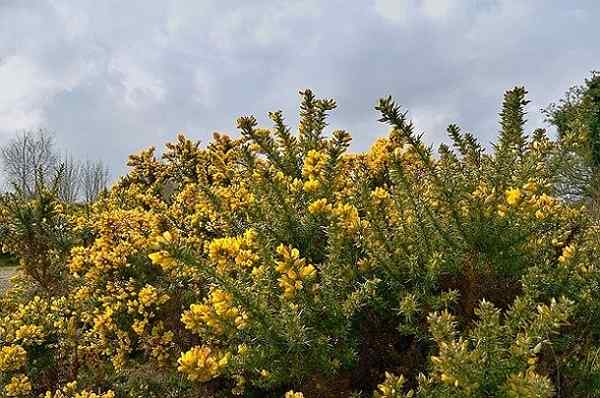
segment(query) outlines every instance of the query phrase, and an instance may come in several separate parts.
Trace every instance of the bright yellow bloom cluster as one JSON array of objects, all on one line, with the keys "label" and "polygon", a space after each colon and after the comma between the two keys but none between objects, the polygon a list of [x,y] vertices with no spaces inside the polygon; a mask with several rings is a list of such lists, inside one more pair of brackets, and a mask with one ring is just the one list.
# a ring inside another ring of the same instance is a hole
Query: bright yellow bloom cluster
[{"label": "bright yellow bloom cluster", "polygon": [[284,298],[291,299],[296,295],[297,291],[302,290],[305,282],[314,279],[317,273],[314,266],[306,263],[306,260],[300,257],[298,249],[281,244],[276,248],[277,252],[283,259],[277,262],[276,271],[282,275],[278,279],[279,285],[283,290]]},{"label": "bright yellow bloom cluster", "polygon": [[321,185],[322,175],[325,169],[325,167],[329,159],[328,155],[315,150],[311,150],[307,153],[302,170],[302,175],[308,178],[303,187],[307,193],[312,193],[317,191]]},{"label": "bright yellow bloom cluster", "polygon": [[171,257],[167,250],[162,250],[160,251],[151,253],[148,256],[152,263],[157,265],[161,267],[165,272],[168,272],[174,268],[177,264],[176,260]]},{"label": "bright yellow bloom cluster", "polygon": [[149,306],[153,304],[158,300],[159,296],[159,294],[156,288],[150,285],[146,285],[145,287],[141,289],[138,295],[140,303],[144,306]]},{"label": "bright yellow bloom cluster", "polygon": [[516,206],[520,201],[522,197],[522,193],[520,189],[518,188],[510,188],[505,192],[506,202],[511,206]]},{"label": "bright yellow bloom cluster", "polygon": [[355,233],[361,225],[361,221],[359,217],[358,210],[355,206],[347,203],[342,203],[333,208],[333,215],[336,216],[340,225],[346,232],[351,233]]},{"label": "bright yellow bloom cluster", "polygon": [[51,391],[47,391],[43,396],[43,398],[114,398],[115,396],[114,392],[110,390],[104,393],[98,393],[87,391],[88,390],[77,391],[77,382],[74,381],[66,384],[62,389],[56,390],[53,394]]},{"label": "bright yellow bloom cluster", "polygon": [[308,209],[309,213],[316,216],[319,215],[326,215],[330,213],[332,209],[331,203],[330,205],[325,197],[314,201],[309,204]]},{"label": "bright yellow bloom cluster", "polygon": [[376,175],[380,174],[386,167],[389,159],[389,155],[391,150],[391,144],[388,138],[378,138],[373,144],[370,149],[366,154],[366,161],[367,165],[372,172]]},{"label": "bright yellow bloom cluster", "polygon": [[292,390],[289,391],[284,394],[284,398],[304,398],[304,397],[303,393],[299,392],[296,392]]},{"label": "bright yellow bloom cluster", "polygon": [[15,335],[15,340],[20,342],[25,345],[39,344],[45,340],[45,334],[40,326],[31,324],[26,324],[21,326],[16,330]]},{"label": "bright yellow bloom cluster", "polygon": [[247,325],[248,319],[247,314],[238,307],[233,305],[233,298],[231,294],[219,289],[212,289],[205,303],[201,304],[192,304],[189,309],[183,313],[181,319],[186,328],[194,332],[199,333],[206,327],[212,329],[214,333],[221,334],[225,332],[227,326],[230,321],[236,329],[242,329]]},{"label": "bright yellow bloom cluster", "polygon": [[307,154],[304,163],[302,171],[302,176],[310,178],[317,178],[322,174],[329,159],[328,155],[315,150],[310,150]]},{"label": "bright yellow bloom cluster", "polygon": [[0,372],[4,372],[16,370],[24,366],[27,358],[27,353],[24,348],[18,345],[12,346],[3,346],[0,350]]},{"label": "bright yellow bloom cluster", "polygon": [[239,268],[252,268],[259,258],[255,252],[256,242],[256,233],[252,229],[248,229],[243,236],[235,237],[218,238],[211,241],[208,246],[208,258],[216,264],[217,268],[221,273],[231,269],[231,266],[235,264]]},{"label": "bright yellow bloom cluster", "polygon": [[382,205],[387,204],[390,198],[390,193],[385,189],[381,187],[377,187],[376,189],[371,192],[371,197],[376,205]]},{"label": "bright yellow bloom cluster", "polygon": [[559,257],[559,261],[564,264],[569,259],[574,256],[574,255],[576,251],[576,247],[573,243],[569,245],[565,246],[562,251],[562,253]]},{"label": "bright yellow bloom cluster", "polygon": [[178,369],[181,372],[186,374],[191,381],[206,382],[220,375],[220,374],[227,365],[229,360],[229,354],[225,354],[213,351],[209,346],[196,346],[182,354],[178,361],[179,366]]},{"label": "bright yellow bloom cluster", "polygon": [[7,397],[19,397],[28,395],[32,391],[32,386],[30,381],[26,374],[19,374],[14,376],[10,379],[9,383],[4,386],[4,390]]}]

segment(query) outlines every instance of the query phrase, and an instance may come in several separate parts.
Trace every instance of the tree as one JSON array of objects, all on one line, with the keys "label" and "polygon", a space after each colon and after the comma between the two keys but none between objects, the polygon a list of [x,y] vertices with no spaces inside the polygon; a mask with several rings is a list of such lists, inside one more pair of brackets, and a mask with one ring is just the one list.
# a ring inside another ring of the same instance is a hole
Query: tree
[{"label": "tree", "polygon": [[109,168],[101,161],[92,161],[88,160],[81,166],[81,184],[85,203],[91,203],[98,197],[101,192],[107,188],[109,177]]},{"label": "tree", "polygon": [[16,190],[26,196],[31,196],[35,193],[36,179],[40,179],[47,182],[55,170],[57,162],[57,157],[54,151],[54,135],[43,128],[36,131],[24,131],[18,134],[14,137],[5,145],[0,148],[0,161],[6,178],[6,182]]},{"label": "tree", "polygon": [[72,203],[79,200],[82,183],[82,166],[81,162],[77,160],[69,153],[66,153],[60,162],[57,171],[57,176],[58,182],[57,192],[60,199],[68,203]]},{"label": "tree", "polygon": [[546,117],[546,121],[556,127],[561,141],[565,150],[560,157],[564,184],[568,190],[576,193],[582,198],[591,202],[591,207],[600,213],[600,72],[593,71],[590,78],[585,80],[584,84],[571,87],[557,103],[551,103],[543,112]]}]

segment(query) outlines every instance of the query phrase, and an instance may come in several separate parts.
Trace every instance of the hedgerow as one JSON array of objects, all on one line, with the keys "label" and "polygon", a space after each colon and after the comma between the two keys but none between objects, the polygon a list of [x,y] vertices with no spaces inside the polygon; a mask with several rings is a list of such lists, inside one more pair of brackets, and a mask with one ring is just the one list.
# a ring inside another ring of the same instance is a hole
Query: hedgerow
[{"label": "hedgerow", "polygon": [[583,135],[550,137],[540,128],[528,136],[525,131],[526,90],[518,87],[505,93],[498,142],[488,151],[470,134],[451,124],[447,131],[453,146],[443,145],[434,153],[391,97],[380,100],[376,108],[390,132],[364,153],[349,153],[350,135],[339,129],[326,136],[327,116],[337,106],[333,100],[316,98],[310,90],[301,92],[300,123],[294,135],[280,112],[269,113],[273,128],[261,128],[254,117],[238,118],[239,138],[216,134],[205,148],[181,135],[157,157],[154,147],[129,157],[130,172],[91,205],[63,204],[51,187],[40,187],[32,198],[9,194],[2,198],[0,236],[4,249],[19,258],[21,272],[0,300],[0,385],[5,396],[82,397],[368,397],[591,397],[600,395],[600,278],[598,255],[600,228],[586,200],[563,194],[565,161],[577,158],[573,143],[587,139]]}]

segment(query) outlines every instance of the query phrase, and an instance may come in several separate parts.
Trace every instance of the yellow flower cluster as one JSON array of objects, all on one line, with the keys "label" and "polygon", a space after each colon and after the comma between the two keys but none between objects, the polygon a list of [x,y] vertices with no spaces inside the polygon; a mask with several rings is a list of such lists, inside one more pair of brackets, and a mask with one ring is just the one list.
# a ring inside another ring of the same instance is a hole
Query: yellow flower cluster
[{"label": "yellow flower cluster", "polygon": [[225,332],[228,324],[240,330],[246,327],[248,320],[247,314],[238,307],[233,305],[233,299],[231,294],[219,289],[212,289],[205,303],[201,304],[192,304],[189,309],[183,313],[181,319],[186,328],[196,333],[200,333],[205,327],[212,329],[214,333],[221,334]]},{"label": "yellow flower cluster", "polygon": [[[549,217],[558,213],[562,205],[557,199],[545,193],[540,193],[542,186],[533,180],[530,180],[520,188],[509,187],[504,193],[506,206],[504,203],[499,203],[497,213],[502,217],[506,216],[510,208],[521,212],[530,214],[538,220],[545,220]],[[489,203],[494,195],[493,189],[490,194],[485,197],[485,202]],[[486,194],[478,187],[478,191],[474,192],[473,196]]]},{"label": "yellow flower cluster", "polygon": [[27,358],[27,353],[24,348],[18,345],[13,346],[3,346],[0,350],[0,372],[4,372],[16,370],[24,366]]},{"label": "yellow flower cluster", "polygon": [[148,256],[152,263],[157,265],[161,267],[165,272],[171,271],[177,264],[176,260],[171,257],[167,250],[162,250],[160,251],[151,253]]},{"label": "yellow flower cluster", "polygon": [[311,150],[307,153],[302,170],[302,175],[307,178],[303,186],[304,190],[308,193],[314,193],[321,187],[322,183],[323,173],[329,159],[328,155],[315,150]]},{"label": "yellow flower cluster", "polygon": [[332,212],[335,217],[337,217],[339,223],[343,230],[351,234],[356,233],[361,225],[361,220],[359,217],[358,209],[354,206],[350,204],[346,203],[341,203],[334,207]]},{"label": "yellow flower cluster", "polygon": [[182,354],[178,361],[179,366],[178,369],[181,372],[186,374],[191,381],[206,382],[220,375],[223,370],[227,365],[229,361],[229,355],[214,351],[210,347],[204,346],[196,346]]},{"label": "yellow flower cluster", "polygon": [[32,386],[28,377],[24,374],[19,374],[14,376],[10,379],[9,383],[4,386],[4,390],[7,397],[20,397],[28,395],[32,391]]},{"label": "yellow flower cluster", "polygon": [[366,161],[367,165],[372,172],[376,175],[380,174],[387,168],[387,164],[389,159],[389,155],[392,148],[391,144],[387,138],[378,138],[367,153],[366,156]]},{"label": "yellow flower cluster", "polygon": [[304,283],[308,281],[313,280],[316,276],[317,272],[314,266],[306,263],[306,260],[300,257],[298,249],[281,244],[277,248],[277,253],[281,256],[281,260],[277,262],[276,271],[282,275],[278,279],[279,285],[283,290],[283,294],[286,299],[291,299],[295,297],[296,293],[304,288]]},{"label": "yellow flower cluster", "polygon": [[565,246],[562,251],[562,253],[559,257],[559,262],[564,263],[568,261],[571,257],[573,257],[576,251],[576,247],[573,243],[569,245]]},{"label": "yellow flower cluster", "polygon": [[47,391],[42,398],[115,398],[114,392],[110,390],[104,393],[98,393],[87,391],[88,390],[77,391],[77,382],[74,381],[66,384],[63,388],[56,390],[53,394],[51,391]]},{"label": "yellow flower cluster", "polygon": [[231,269],[232,265],[242,269],[247,268],[252,268],[259,259],[258,255],[255,253],[256,243],[256,233],[252,229],[248,229],[243,236],[235,237],[218,238],[211,241],[208,246],[208,258],[215,263],[219,272],[225,272]]},{"label": "yellow flower cluster", "polygon": [[381,205],[385,205],[389,203],[390,195],[390,193],[385,189],[381,187],[377,187],[376,189],[371,192],[371,197],[373,200],[374,204],[381,206]]},{"label": "yellow flower cluster", "polygon": [[513,207],[518,205],[523,195],[522,194],[521,190],[518,188],[509,188],[506,192],[505,194],[506,198],[506,202],[507,202],[509,206],[513,206]]},{"label": "yellow flower cluster", "polygon": [[296,392],[292,390],[289,391],[284,394],[284,398],[304,398],[304,397],[303,393],[299,392]]},{"label": "yellow flower cluster", "polygon": [[308,209],[309,213],[316,216],[321,215],[328,215],[332,210],[332,206],[328,202],[326,198],[322,198],[314,201],[309,204]]}]

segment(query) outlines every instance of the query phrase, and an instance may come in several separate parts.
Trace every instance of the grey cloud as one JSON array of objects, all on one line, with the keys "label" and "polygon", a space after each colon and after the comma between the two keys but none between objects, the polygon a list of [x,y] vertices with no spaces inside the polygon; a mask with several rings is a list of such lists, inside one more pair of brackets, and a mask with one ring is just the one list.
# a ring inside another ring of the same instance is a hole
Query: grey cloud
[{"label": "grey cloud", "polygon": [[245,2],[191,1],[164,2],[64,1],[33,2],[0,1],[0,129],[0,144],[17,129],[44,127],[56,132],[61,146],[72,150],[77,157],[106,159],[116,174],[125,172],[126,155],[150,145],[161,146],[181,130],[206,143],[214,130],[235,133],[235,118],[242,114],[254,114],[265,124],[267,111],[282,108],[291,124],[297,123],[298,90],[311,87],[318,95],[337,98],[339,109],[332,115],[331,128],[346,128],[354,134],[353,149],[362,150],[388,129],[378,124],[373,106],[378,98],[389,93],[408,109],[429,142],[443,141],[446,124],[456,122],[488,143],[497,132],[496,114],[504,90],[524,83],[530,91],[531,127],[541,122],[536,110],[559,97],[567,87],[583,79],[600,62],[600,49],[594,42],[600,30],[593,17],[600,12],[600,4],[593,0],[573,2],[498,0],[475,1],[441,0],[308,1],[302,2],[269,1]]}]

